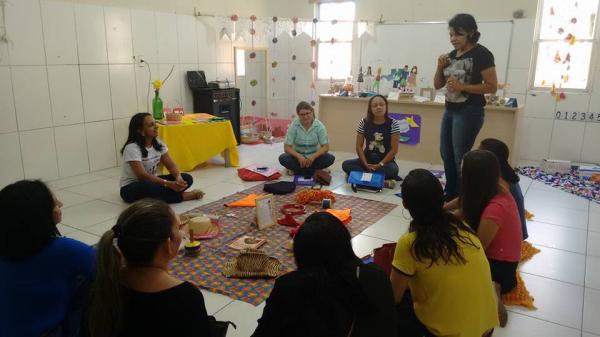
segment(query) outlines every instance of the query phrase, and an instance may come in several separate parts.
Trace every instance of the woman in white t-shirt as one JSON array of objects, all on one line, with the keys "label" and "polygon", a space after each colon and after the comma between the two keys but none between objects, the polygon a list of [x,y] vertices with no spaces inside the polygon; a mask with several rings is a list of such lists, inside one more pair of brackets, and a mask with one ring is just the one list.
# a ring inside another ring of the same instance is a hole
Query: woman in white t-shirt
[{"label": "woman in white t-shirt", "polygon": [[[199,190],[185,191],[193,184],[193,178],[189,174],[181,173],[169,155],[167,147],[162,141],[157,138],[158,130],[154,118],[148,113],[137,113],[130,119],[128,137],[121,151],[123,158],[123,170],[120,182],[120,195],[124,201],[130,203],[145,198],[152,198],[162,200],[168,203],[178,203],[182,201],[202,199],[204,193]],[[170,175],[157,175],[159,162],[168,169]]]}]

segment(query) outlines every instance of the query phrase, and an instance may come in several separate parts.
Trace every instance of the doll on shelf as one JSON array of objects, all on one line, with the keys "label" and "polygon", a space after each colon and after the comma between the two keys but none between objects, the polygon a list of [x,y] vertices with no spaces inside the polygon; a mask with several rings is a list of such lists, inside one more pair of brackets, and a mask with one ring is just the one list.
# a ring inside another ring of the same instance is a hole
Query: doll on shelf
[{"label": "doll on shelf", "polygon": [[415,88],[416,86],[416,82],[418,71],[418,70],[417,66],[413,66],[410,71],[410,73],[408,77],[408,87],[411,88]]}]

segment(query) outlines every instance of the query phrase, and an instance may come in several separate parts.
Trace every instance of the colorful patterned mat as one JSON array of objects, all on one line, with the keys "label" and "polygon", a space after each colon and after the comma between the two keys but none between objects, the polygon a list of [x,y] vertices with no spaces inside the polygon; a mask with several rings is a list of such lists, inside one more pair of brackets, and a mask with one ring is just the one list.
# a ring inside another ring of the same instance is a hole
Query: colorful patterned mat
[{"label": "colorful patterned mat", "polygon": [[591,181],[589,177],[582,177],[577,170],[571,170],[571,172],[567,174],[547,174],[537,167],[526,166],[518,168],[518,172],[523,175],[557,188],[566,192],[582,197],[600,204],[600,183]]},{"label": "colorful patterned mat", "polygon": [[[202,241],[201,251],[199,257],[188,257],[181,255],[171,262],[170,269],[173,274],[180,278],[191,282],[202,288],[228,296],[234,299],[257,305],[263,302],[268,296],[274,283],[274,279],[229,279],[223,276],[221,272],[226,261],[235,256],[238,252],[225,246],[235,239],[243,235],[250,235],[259,238],[266,238],[268,242],[260,248],[268,254],[279,259],[287,270],[292,270],[296,268],[292,253],[285,249],[290,238],[288,233],[289,227],[278,225],[273,226],[260,231],[252,223],[255,212],[255,207],[233,208],[225,207],[224,204],[234,201],[253,193],[263,194],[263,184],[261,184],[202,206],[185,213],[196,213],[217,214],[221,216],[219,222],[222,231],[219,236],[210,240]],[[336,201],[334,205],[335,209],[351,208],[353,219],[348,225],[352,238],[358,234],[394,209],[398,205],[350,196],[336,194]],[[279,210],[282,205],[294,202],[294,193],[286,195],[276,196],[276,202],[277,217],[281,216]],[[295,217],[299,221],[303,221],[310,213],[321,209],[317,206],[307,205],[307,214]]]}]

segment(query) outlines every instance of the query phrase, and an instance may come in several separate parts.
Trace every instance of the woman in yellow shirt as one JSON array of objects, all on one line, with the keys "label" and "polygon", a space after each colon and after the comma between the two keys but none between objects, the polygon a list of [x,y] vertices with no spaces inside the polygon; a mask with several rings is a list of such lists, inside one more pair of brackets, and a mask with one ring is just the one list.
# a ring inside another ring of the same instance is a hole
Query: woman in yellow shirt
[{"label": "woman in yellow shirt", "polygon": [[[392,264],[391,281],[396,303],[406,303],[412,296],[412,305],[399,306],[405,309],[400,318],[408,326],[399,327],[400,331],[412,331],[417,336],[438,336],[473,337],[490,336],[494,327],[498,325],[494,287],[490,275],[490,267],[480,242],[472,230],[450,213],[443,209],[444,199],[442,186],[436,177],[429,171],[422,169],[417,169],[410,172],[402,184],[403,205],[410,213],[412,217],[409,232],[401,237],[397,244]],[[410,294],[405,294],[407,286],[410,290]]]}]

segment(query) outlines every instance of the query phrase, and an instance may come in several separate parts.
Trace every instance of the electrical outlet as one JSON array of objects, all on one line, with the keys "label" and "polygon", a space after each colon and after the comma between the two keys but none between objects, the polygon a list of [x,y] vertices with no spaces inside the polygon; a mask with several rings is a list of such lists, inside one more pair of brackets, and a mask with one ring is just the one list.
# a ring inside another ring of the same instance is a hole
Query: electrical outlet
[{"label": "electrical outlet", "polygon": [[144,60],[143,55],[134,55],[133,58],[134,62],[140,67],[144,67],[144,62],[146,62],[142,60]]}]

